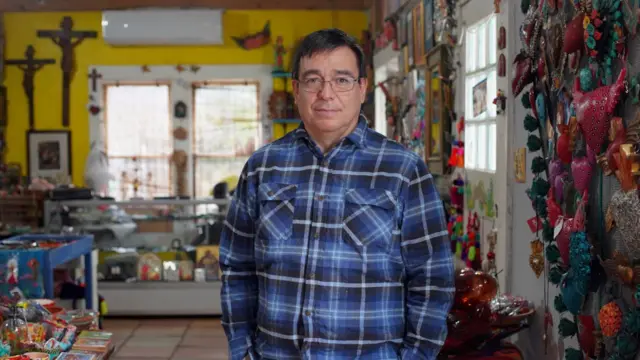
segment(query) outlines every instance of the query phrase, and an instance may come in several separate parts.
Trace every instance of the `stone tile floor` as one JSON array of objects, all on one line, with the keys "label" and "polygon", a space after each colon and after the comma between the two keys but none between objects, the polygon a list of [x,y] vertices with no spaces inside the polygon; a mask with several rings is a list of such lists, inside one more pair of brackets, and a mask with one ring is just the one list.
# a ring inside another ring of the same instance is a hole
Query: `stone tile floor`
[{"label": "stone tile floor", "polygon": [[111,359],[116,360],[224,360],[228,359],[226,338],[219,319],[118,319],[106,318],[103,323],[104,330],[114,333],[114,341],[117,349]]}]

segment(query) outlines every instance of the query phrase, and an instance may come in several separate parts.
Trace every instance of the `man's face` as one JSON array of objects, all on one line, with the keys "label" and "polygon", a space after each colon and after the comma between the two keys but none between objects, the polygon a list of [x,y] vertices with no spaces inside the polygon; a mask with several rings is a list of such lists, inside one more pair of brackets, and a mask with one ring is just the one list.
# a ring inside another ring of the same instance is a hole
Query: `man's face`
[{"label": "man's face", "polygon": [[358,120],[361,106],[365,99],[367,84],[366,79],[358,79],[359,72],[357,60],[353,51],[347,47],[341,47],[332,51],[318,53],[310,57],[303,57],[300,62],[298,81],[294,81],[294,95],[301,118],[307,130],[315,134],[344,132],[354,127]]}]

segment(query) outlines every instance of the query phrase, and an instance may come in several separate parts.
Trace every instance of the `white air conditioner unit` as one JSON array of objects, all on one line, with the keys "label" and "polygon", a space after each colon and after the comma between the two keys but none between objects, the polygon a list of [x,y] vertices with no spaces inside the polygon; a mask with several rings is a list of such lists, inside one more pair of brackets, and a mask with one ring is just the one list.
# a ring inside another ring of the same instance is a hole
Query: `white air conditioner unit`
[{"label": "white air conditioner unit", "polygon": [[102,12],[102,29],[104,41],[113,46],[158,45],[218,45],[223,44],[223,33],[222,10],[198,9],[179,10],[175,9],[137,9],[139,10],[107,11]]}]

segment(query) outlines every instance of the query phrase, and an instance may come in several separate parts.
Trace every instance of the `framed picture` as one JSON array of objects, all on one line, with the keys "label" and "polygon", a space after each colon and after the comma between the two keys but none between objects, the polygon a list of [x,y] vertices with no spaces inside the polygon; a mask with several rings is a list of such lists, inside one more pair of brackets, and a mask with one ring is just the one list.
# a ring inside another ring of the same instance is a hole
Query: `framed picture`
[{"label": "framed picture", "polygon": [[447,79],[450,75],[450,70],[446,65],[450,61],[448,52],[444,45],[437,45],[426,55],[425,86],[425,161],[430,169],[431,173],[441,175],[447,172],[448,155],[450,152],[451,143],[446,140],[451,128],[450,110],[453,106],[450,85],[441,79]]},{"label": "framed picture", "polygon": [[412,23],[413,25],[412,16],[412,11],[409,11],[406,15],[406,20],[405,22],[407,30],[406,29],[407,35],[406,42],[408,48],[407,59],[410,69],[414,64],[414,37]]},{"label": "framed picture", "polygon": [[426,64],[425,53],[425,47],[424,32],[425,28],[424,21],[424,4],[421,0],[414,8],[412,11],[413,22],[412,27],[413,25],[414,57],[414,65],[419,66]]},{"label": "framed picture", "polygon": [[72,173],[71,156],[71,134],[69,130],[31,130],[27,132],[27,155],[28,177],[40,177],[59,182],[69,181]]},{"label": "framed picture", "polygon": [[488,101],[487,96],[487,78],[485,78],[475,85],[474,85],[472,89],[473,103],[473,117],[475,118],[487,111],[487,105]]},{"label": "framed picture", "polygon": [[424,0],[423,6],[424,8],[424,53],[427,54],[435,45],[434,17],[434,0]]},{"label": "framed picture", "polygon": [[7,88],[3,86],[0,86],[0,126],[4,127],[7,126],[8,122],[7,115],[8,117],[7,106]]}]

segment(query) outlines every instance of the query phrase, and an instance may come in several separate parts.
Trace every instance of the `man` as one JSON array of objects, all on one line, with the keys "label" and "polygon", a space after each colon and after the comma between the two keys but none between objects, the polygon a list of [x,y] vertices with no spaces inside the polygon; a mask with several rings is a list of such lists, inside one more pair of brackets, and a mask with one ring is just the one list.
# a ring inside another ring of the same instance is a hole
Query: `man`
[{"label": "man", "polygon": [[442,204],[424,162],[415,154],[368,128],[360,110],[367,86],[363,51],[353,39],[340,30],[320,30],[307,36],[295,54],[292,73],[295,100],[303,123],[299,128],[255,152],[244,167],[227,218],[220,245],[220,259],[223,275],[221,296],[224,328],[228,338],[231,359],[332,359],[435,359],[446,336],[446,319],[453,297],[453,264]]}]

